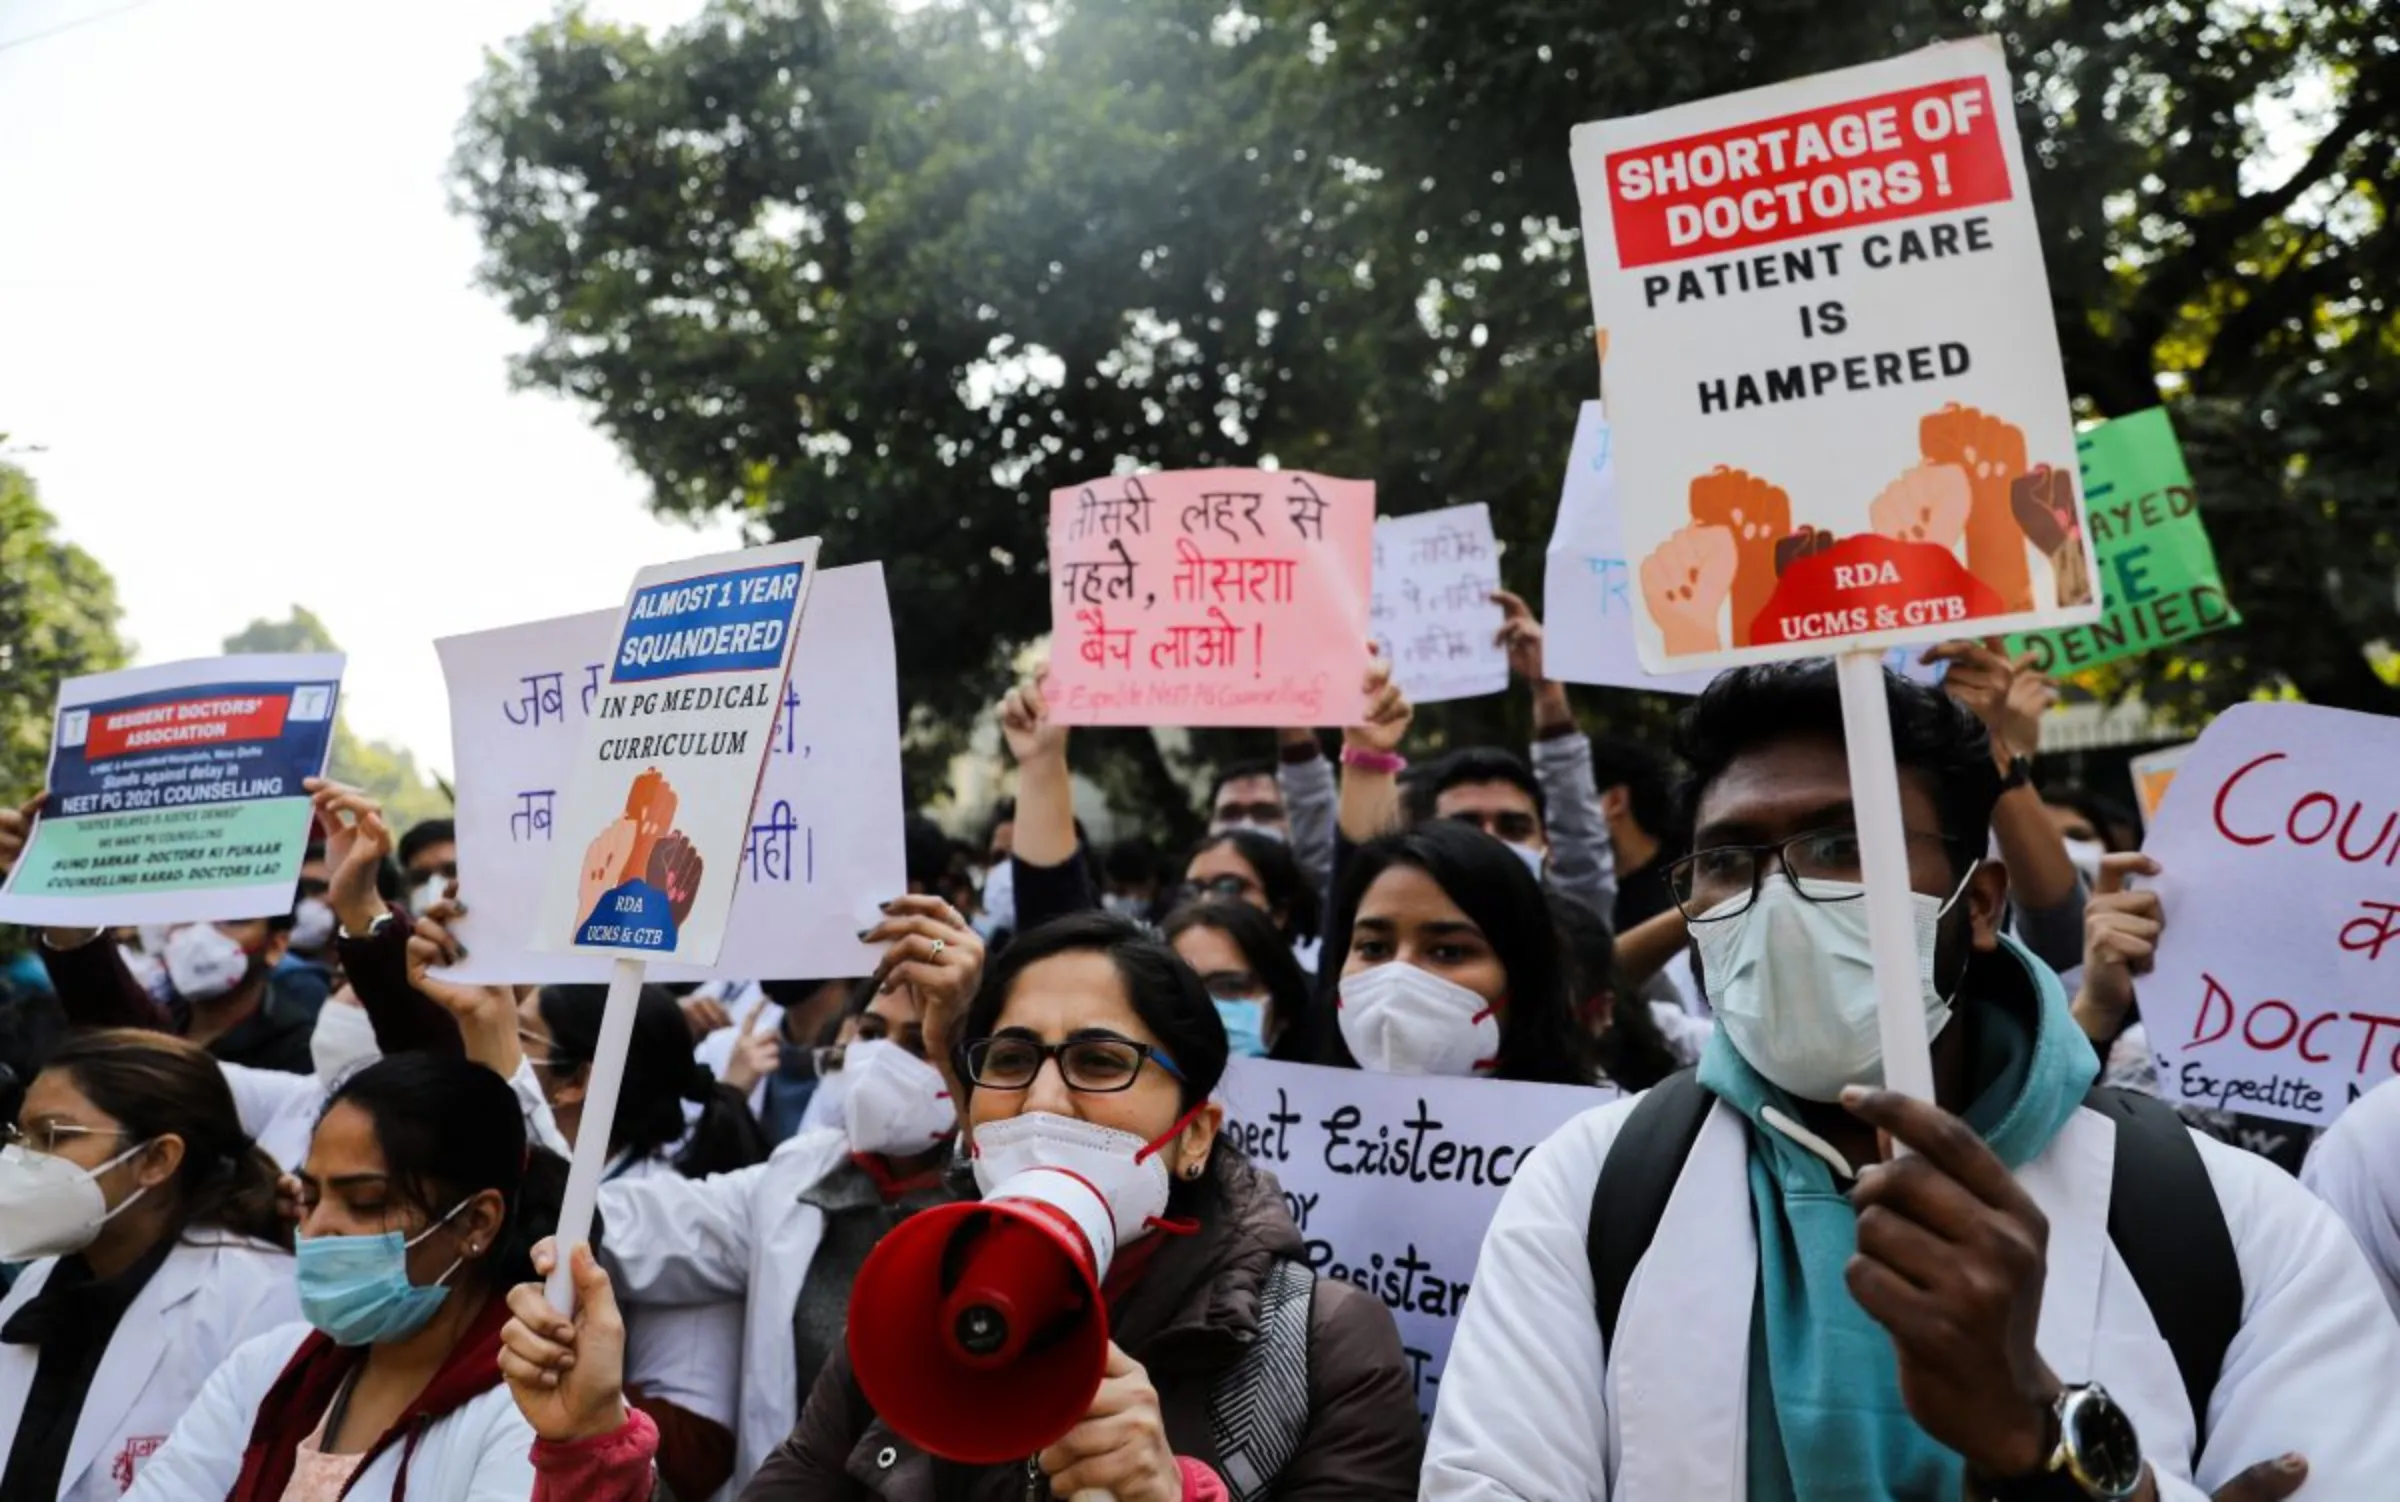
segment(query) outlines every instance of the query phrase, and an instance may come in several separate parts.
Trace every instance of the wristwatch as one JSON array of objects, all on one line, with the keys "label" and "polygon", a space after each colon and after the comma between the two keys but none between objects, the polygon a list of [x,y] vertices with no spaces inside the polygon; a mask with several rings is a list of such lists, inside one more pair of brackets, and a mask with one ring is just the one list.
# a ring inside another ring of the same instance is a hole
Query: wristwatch
[{"label": "wristwatch", "polygon": [[2053,1405],[2052,1416],[2058,1439],[2046,1462],[2038,1470],[2019,1477],[1982,1482],[1990,1502],[2125,1502],[2136,1494],[2146,1471],[2141,1446],[2130,1418],[2098,1383],[2065,1387]]},{"label": "wristwatch", "polygon": [[372,920],[364,933],[353,933],[344,925],[337,925],[339,937],[355,942],[369,940],[382,932],[393,920],[393,913],[387,908]]},{"label": "wristwatch", "polygon": [[2005,792],[2031,784],[2035,759],[2032,754],[2021,754],[2012,752],[2001,778],[2001,790]]}]

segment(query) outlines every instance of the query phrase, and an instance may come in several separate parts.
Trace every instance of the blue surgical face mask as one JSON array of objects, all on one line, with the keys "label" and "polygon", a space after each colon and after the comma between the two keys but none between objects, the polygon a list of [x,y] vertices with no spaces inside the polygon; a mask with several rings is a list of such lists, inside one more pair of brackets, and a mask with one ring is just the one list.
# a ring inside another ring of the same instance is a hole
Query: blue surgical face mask
[{"label": "blue surgical face mask", "polygon": [[333,1235],[299,1239],[296,1244],[299,1304],[306,1320],[341,1346],[356,1347],[404,1338],[425,1327],[450,1292],[445,1281],[464,1259],[456,1259],[430,1287],[413,1284],[407,1272],[407,1252],[446,1224],[473,1200],[469,1197],[412,1239],[394,1231],[373,1235]]},{"label": "blue surgical face mask", "polygon": [[1228,1036],[1231,1054],[1237,1057],[1263,1057],[1267,1052],[1267,1044],[1262,1033],[1267,1002],[1262,998],[1232,1000],[1214,999],[1214,1005]]}]

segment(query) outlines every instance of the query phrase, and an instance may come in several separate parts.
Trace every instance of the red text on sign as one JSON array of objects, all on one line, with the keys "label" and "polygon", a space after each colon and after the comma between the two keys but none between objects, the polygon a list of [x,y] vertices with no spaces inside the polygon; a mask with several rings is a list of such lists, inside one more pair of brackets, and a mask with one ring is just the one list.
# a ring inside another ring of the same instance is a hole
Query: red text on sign
[{"label": "red text on sign", "polygon": [[[2377,823],[2361,802],[2313,787],[2294,793],[2279,785],[2268,767],[2291,760],[2288,752],[2264,752],[2234,770],[2219,788],[2211,804],[2216,831],[2229,842],[2246,847],[2264,846],[2279,840],[2303,847],[2324,845],[2348,864],[2400,865],[2400,809],[2384,812]],[[2256,775],[2256,786],[2243,786]]]}]

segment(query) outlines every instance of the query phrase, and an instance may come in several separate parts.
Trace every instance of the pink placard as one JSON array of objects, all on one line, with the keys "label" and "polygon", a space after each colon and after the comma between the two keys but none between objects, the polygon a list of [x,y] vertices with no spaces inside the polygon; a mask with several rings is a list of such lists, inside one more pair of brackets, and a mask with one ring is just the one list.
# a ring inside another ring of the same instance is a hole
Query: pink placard
[{"label": "pink placard", "polygon": [[1112,477],[1053,491],[1049,529],[1054,628],[1046,696],[1053,719],[1066,724],[1255,727],[1347,725],[1364,718],[1375,492],[1372,484],[1297,471],[1211,469]]}]

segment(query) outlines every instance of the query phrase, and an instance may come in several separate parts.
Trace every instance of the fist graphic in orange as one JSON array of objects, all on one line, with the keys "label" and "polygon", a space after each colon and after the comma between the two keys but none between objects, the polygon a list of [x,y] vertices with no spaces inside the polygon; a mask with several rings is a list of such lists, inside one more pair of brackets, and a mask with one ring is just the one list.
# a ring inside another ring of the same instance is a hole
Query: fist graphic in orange
[{"label": "fist graphic in orange", "polygon": [[651,768],[640,774],[629,787],[624,813],[636,826],[636,841],[629,851],[620,879],[631,880],[645,876],[655,846],[672,828],[679,801],[671,786],[657,769]]},{"label": "fist graphic in orange", "polygon": [[2027,470],[2027,446],[2022,430],[2000,418],[1954,403],[1920,421],[1920,449],[1927,464],[1960,466],[1968,481],[1971,503],[1965,531],[1965,561],[1968,569],[1997,593],[2006,609],[2015,613],[2033,608],[2032,583],[2025,540],[2014,516],[2011,493],[2016,478]]},{"label": "fist graphic in orange", "polygon": [[1973,499],[1965,470],[1952,464],[1921,464],[1905,472],[1870,504],[1870,525],[1877,534],[1903,541],[1929,543],[1948,550],[1956,547],[1966,531]]},{"label": "fist graphic in orange", "polygon": [[1695,526],[1680,529],[1640,564],[1641,590],[1652,618],[1661,629],[1669,655],[1681,656],[1722,650],[1724,642],[1718,623],[1720,610],[1734,586],[1740,559],[1733,531],[1723,526]]},{"label": "fist graphic in orange", "polygon": [[1748,472],[1722,466],[1692,481],[1689,500],[1690,512],[1696,526],[1725,528],[1735,547],[1737,567],[1731,590],[1733,606],[1732,643],[1737,647],[1750,645],[1752,623],[1771,597],[1777,580],[1776,547],[1792,530],[1791,507],[1786,491]]},{"label": "fist graphic in orange", "polygon": [[619,884],[638,837],[635,821],[629,818],[621,818],[606,826],[588,847],[581,865],[579,920],[590,915],[604,894]]}]

